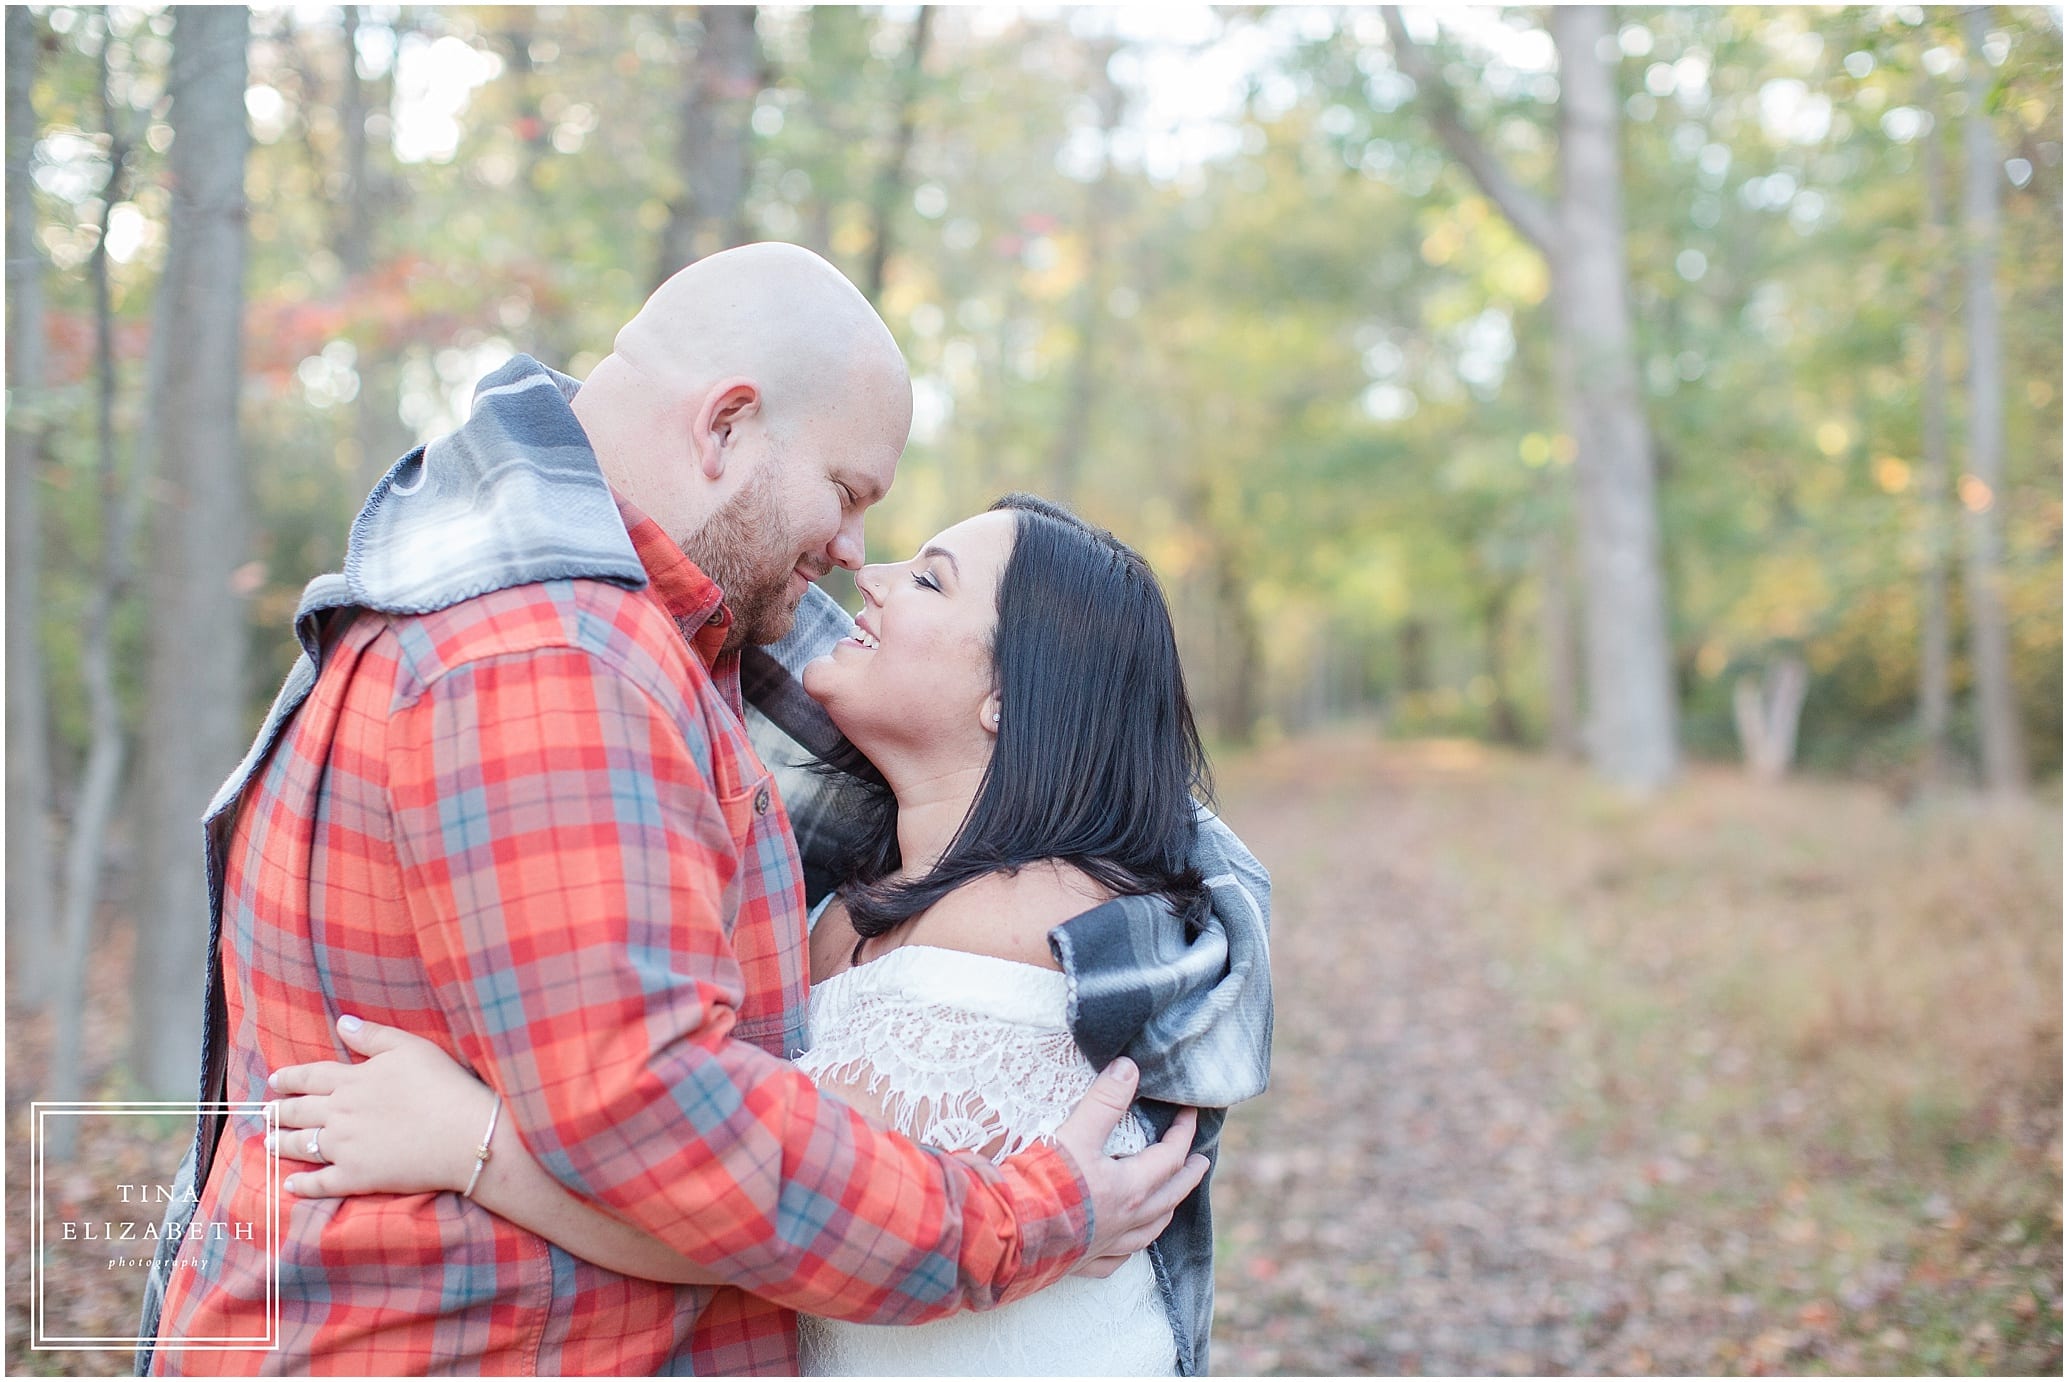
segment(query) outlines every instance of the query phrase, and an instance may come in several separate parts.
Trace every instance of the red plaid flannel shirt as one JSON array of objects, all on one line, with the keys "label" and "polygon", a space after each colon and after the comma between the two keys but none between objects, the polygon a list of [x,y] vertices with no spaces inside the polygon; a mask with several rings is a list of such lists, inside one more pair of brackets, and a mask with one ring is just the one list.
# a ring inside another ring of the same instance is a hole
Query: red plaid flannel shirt
[{"label": "red plaid flannel shirt", "polygon": [[[1055,1280],[1079,1259],[1090,1235],[1083,1184],[1065,1154],[1043,1147],[995,1168],[977,1158],[945,1156],[875,1128],[786,1064],[803,1036],[808,984],[800,872],[785,813],[741,723],[736,656],[723,654],[722,593],[642,514],[620,503],[650,586],[566,580],[499,590],[424,616],[357,615],[336,637],[314,689],[247,790],[227,853],[221,958],[230,1027],[229,1097],[260,1100],[271,1068],[341,1058],[330,1024],[348,1012],[428,1036],[493,1084],[529,1152],[571,1189],[740,1284],[682,1288],[623,1277],[582,1261],[454,1194],[282,1201],[281,1346],[275,1351],[157,1351],[155,1371],[512,1374],[795,1373],[795,1311],[901,1324],[1019,1297]],[[269,1263],[248,1244],[214,1242],[185,1256],[169,1283],[161,1339],[262,1335]],[[267,1160],[254,1129],[231,1123],[202,1192],[195,1222],[262,1221]]]}]

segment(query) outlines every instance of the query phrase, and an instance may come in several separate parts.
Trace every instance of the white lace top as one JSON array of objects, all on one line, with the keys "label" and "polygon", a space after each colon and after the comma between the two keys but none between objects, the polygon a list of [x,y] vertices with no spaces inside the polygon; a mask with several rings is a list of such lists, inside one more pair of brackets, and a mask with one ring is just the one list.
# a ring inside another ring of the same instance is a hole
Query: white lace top
[{"label": "white lace top", "polygon": [[[810,1004],[811,1049],[795,1063],[819,1085],[920,1142],[949,1151],[981,1151],[997,1162],[1055,1131],[1096,1077],[1067,1030],[1066,976],[1028,964],[928,946],[906,945],[813,986]],[[1147,1253],[1140,1251],[1104,1280],[1070,1277],[1011,1305],[916,1326],[866,1326],[802,1317],[799,1361],[804,1375],[1172,1375],[1176,1369],[1175,1341]],[[1147,1144],[1143,1128],[1132,1115],[1119,1126],[1106,1148],[1111,1155],[1139,1151]]]}]

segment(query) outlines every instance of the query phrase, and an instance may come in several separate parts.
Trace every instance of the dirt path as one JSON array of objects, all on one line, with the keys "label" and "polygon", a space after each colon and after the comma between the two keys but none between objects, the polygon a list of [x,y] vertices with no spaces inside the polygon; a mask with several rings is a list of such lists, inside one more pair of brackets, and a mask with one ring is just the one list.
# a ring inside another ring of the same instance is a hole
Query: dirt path
[{"label": "dirt path", "polygon": [[1430,866],[1411,773],[1397,764],[1318,783],[1299,770],[1318,761],[1311,755],[1260,758],[1235,786],[1241,814],[1230,818],[1275,870],[1274,972],[1279,992],[1275,1088],[1231,1119],[1216,1197],[1222,1244],[1216,1372],[1532,1373],[1622,1370],[1650,1362],[1619,1335],[1629,1306],[1618,1286],[1632,1268],[1615,1250],[1632,1217],[1613,1189],[1630,1168],[1570,1153],[1544,1095],[1543,1062],[1509,1012],[1501,968],[1475,947]]}]

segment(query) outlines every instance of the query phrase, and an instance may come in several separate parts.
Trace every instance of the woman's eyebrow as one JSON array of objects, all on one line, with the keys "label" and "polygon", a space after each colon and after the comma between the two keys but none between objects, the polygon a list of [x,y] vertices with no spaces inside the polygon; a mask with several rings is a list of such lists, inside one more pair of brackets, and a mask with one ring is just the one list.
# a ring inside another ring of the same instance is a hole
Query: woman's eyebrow
[{"label": "woman's eyebrow", "polygon": [[929,545],[921,551],[920,555],[922,559],[930,557],[940,557],[945,559],[953,569],[958,580],[960,576],[959,564],[953,553],[946,549],[937,545]]}]

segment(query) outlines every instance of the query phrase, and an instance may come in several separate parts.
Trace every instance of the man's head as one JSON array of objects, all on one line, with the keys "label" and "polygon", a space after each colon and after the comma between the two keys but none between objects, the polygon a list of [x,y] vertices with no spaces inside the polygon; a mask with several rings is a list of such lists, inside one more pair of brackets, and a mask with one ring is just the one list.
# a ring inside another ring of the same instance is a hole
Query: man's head
[{"label": "man's head", "polygon": [[613,351],[591,372],[573,404],[609,482],[655,520],[679,547],[724,589],[735,620],[729,644],[768,643],[788,632],[805,585],[837,564],[856,569],[864,559],[862,515],[889,488],[910,428],[910,377],[889,330],[859,291],[825,260],[798,246],[765,242],[697,260],[664,283],[617,336]]}]

